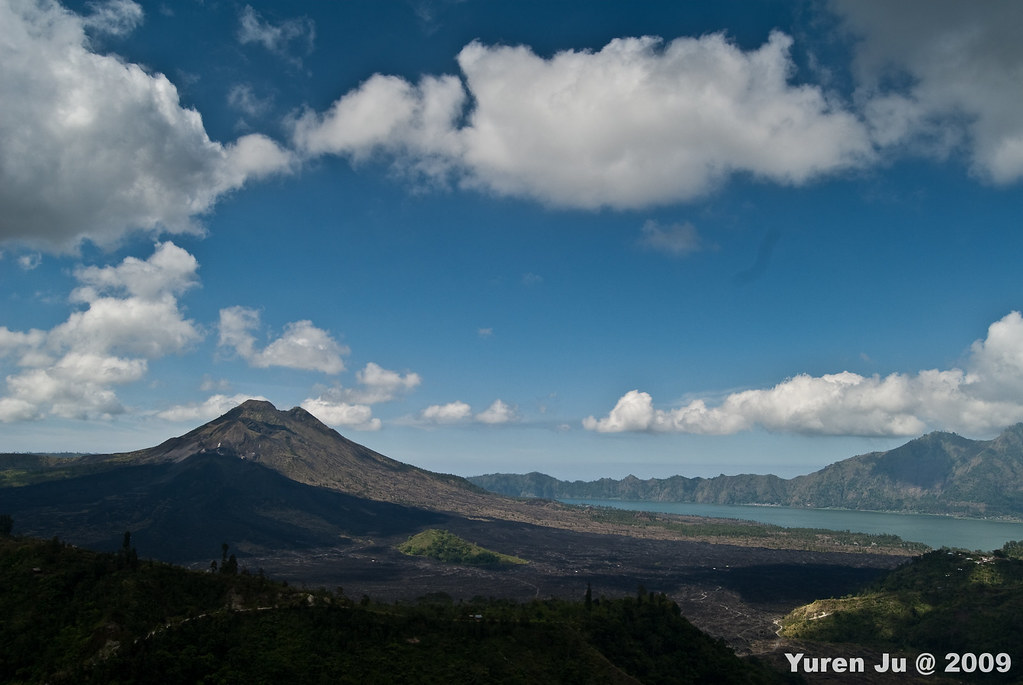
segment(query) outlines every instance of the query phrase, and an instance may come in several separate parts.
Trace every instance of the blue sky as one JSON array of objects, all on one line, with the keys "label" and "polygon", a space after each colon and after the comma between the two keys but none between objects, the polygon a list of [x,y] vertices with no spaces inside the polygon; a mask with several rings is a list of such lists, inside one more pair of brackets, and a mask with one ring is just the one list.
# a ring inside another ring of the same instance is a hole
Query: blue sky
[{"label": "blue sky", "polygon": [[1023,232],[1023,46],[1023,7],[1013,2],[798,2],[642,3],[429,1],[375,2],[176,2],[0,0],[0,440],[2,451],[118,451],[150,446],[215,417],[250,396],[306,408],[346,436],[402,461],[460,475],[538,470],[566,478],[808,472],[855,454],[892,447],[934,429],[985,439],[1023,418]]}]

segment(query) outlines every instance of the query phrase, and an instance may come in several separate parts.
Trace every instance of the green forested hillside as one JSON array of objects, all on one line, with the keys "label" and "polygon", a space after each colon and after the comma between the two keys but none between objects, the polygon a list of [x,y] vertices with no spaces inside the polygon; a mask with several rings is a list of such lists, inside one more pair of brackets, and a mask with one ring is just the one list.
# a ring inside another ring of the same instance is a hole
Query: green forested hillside
[{"label": "green forested hillside", "polygon": [[120,554],[100,554],[75,548],[58,541],[0,538],[0,683],[246,683],[541,683],[776,683],[788,678],[754,662],[740,660],[721,642],[705,636],[681,616],[678,607],[663,596],[641,591],[634,597],[612,599],[586,597],[577,602],[550,600],[525,604],[485,599],[457,603],[445,596],[432,596],[411,604],[383,605],[364,597],[354,602],[340,591],[295,589],[241,571],[223,549],[215,572],[197,572],[137,559],[128,537]]},{"label": "green forested hillside", "polygon": [[948,550],[937,550],[914,558],[859,594],[839,599],[822,599],[794,610],[783,621],[781,635],[794,639],[865,645],[884,650],[926,651],[941,656],[947,653],[1008,654],[1015,666],[1007,673],[976,674],[976,678],[1001,682],[1020,682],[1023,664],[1023,560],[1013,556],[1021,554],[1021,543],[1007,543],[1002,550],[990,555]]}]

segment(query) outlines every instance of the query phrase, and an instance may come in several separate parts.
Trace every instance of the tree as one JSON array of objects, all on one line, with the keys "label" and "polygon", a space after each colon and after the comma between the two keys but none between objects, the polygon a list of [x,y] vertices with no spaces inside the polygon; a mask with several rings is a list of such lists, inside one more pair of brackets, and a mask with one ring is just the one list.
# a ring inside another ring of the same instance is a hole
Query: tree
[{"label": "tree", "polygon": [[130,531],[126,531],[124,534],[121,553],[121,559],[125,565],[132,569],[136,569],[138,566],[138,556],[137,551],[131,543],[131,535]]},{"label": "tree", "polygon": [[[220,574],[235,575],[238,571],[238,564],[236,556],[232,554],[228,557],[229,544],[225,542],[226,543],[222,543],[222,558],[219,567]],[[215,560],[211,566],[216,571],[216,564]]]}]

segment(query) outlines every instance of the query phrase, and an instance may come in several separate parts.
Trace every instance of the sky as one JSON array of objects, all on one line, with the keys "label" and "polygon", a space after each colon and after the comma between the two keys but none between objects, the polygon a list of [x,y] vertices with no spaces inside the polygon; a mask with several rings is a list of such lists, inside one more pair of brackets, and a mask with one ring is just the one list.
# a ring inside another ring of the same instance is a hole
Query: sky
[{"label": "sky", "polygon": [[0,451],[115,452],[150,447],[218,416],[249,397],[267,399],[283,410],[300,405],[342,434],[402,462],[456,475],[538,471],[569,479],[774,473],[788,478],[940,429],[985,440],[1023,419],[1023,303],[1023,5],[1015,1],[625,2],[434,0],[258,1],[0,0]]}]

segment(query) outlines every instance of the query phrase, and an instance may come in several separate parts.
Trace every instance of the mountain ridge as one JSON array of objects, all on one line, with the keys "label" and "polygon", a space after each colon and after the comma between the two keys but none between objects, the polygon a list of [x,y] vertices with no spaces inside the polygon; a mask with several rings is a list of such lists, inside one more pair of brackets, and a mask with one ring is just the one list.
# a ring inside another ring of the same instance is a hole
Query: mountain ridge
[{"label": "mountain ridge", "polygon": [[224,414],[177,437],[150,448],[111,455],[92,455],[83,459],[81,463],[158,463],[185,459],[195,454],[229,451],[239,458],[264,465],[299,483],[333,490],[370,499],[394,501],[415,506],[437,506],[440,499],[445,498],[452,504],[464,504],[465,496],[483,495],[485,491],[458,476],[426,470],[392,459],[348,439],[299,406],[283,412],[264,400],[247,400]]},{"label": "mountain ridge", "polygon": [[932,432],[887,451],[873,452],[838,461],[810,474],[785,479],[771,474],[722,475],[711,478],[676,476],[643,480],[631,475],[619,480],[604,478],[593,481],[564,481],[542,474],[489,474],[468,477],[469,481],[494,492],[511,496],[553,499],[604,499],[689,502],[719,504],[749,504],[942,514],[972,517],[999,517],[1023,519],[1023,422],[1008,428],[992,440],[974,440],[949,432]]},{"label": "mountain ridge", "polygon": [[[452,518],[480,521],[497,520],[571,529],[593,529],[596,525],[584,513],[553,502],[527,502],[491,493],[458,476],[431,472],[390,458],[350,440],[298,407],[282,412],[266,401],[249,400],[207,423],[148,449],[106,455],[96,454],[60,459],[34,455],[0,454],[0,512],[13,514],[21,531],[45,538],[57,532],[81,544],[110,548],[125,529],[167,540],[185,534],[179,531],[208,529],[203,535],[250,541],[252,549],[286,545],[288,535],[325,546],[375,530],[418,532],[420,526]],[[173,560],[182,560],[208,542],[197,537],[181,543]],[[261,528],[267,538],[260,544],[248,532]],[[251,492],[235,488],[239,480],[253,484]]]}]

